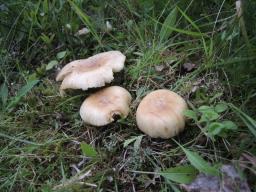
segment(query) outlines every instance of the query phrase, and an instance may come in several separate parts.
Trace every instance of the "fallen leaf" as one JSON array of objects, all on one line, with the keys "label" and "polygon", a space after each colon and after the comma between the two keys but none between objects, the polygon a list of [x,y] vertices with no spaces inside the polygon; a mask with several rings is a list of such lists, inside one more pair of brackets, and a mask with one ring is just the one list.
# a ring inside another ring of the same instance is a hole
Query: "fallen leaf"
[{"label": "fallen leaf", "polygon": [[238,173],[234,166],[230,165],[223,165],[221,169],[221,171],[223,175],[221,183],[222,189],[221,191],[226,192],[240,191],[241,192],[249,192],[251,191],[245,179],[241,178],[241,177]]},{"label": "fallen leaf", "polygon": [[183,66],[184,69],[189,72],[190,71],[196,68],[196,64],[192,63],[184,63]]},{"label": "fallen leaf", "polygon": [[156,65],[155,68],[156,71],[159,72],[164,71],[162,70],[166,67],[163,65]]},{"label": "fallen leaf", "polygon": [[217,176],[213,176],[204,174],[205,173],[200,173],[192,183],[188,184],[184,184],[180,185],[182,189],[183,189],[188,192],[205,192],[203,191],[211,192],[215,192],[220,191],[220,182]]},{"label": "fallen leaf", "polygon": [[196,178],[194,181],[189,184],[181,184],[180,187],[186,191],[189,192],[205,192],[203,191],[212,192],[220,192],[218,191],[225,192],[231,192],[235,191],[244,192],[251,192],[246,180],[242,178],[241,177],[233,165],[223,165],[221,168],[222,177],[208,175],[204,173],[200,173]]}]

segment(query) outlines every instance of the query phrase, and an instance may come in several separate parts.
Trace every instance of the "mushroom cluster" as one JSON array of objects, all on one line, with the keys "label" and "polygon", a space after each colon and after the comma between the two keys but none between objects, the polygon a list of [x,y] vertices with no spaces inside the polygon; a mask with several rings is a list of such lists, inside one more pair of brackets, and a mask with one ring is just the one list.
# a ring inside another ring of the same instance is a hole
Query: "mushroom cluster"
[{"label": "mushroom cluster", "polygon": [[[183,113],[187,108],[187,105],[183,98],[174,92],[164,89],[160,89],[150,93],[143,98],[136,111],[136,120],[139,129],[146,134],[154,138],[161,138],[166,139],[175,136],[185,128],[185,119]],[[65,94],[65,89],[79,89],[86,90],[90,88],[101,87],[110,82],[114,79],[113,72],[119,72],[124,68],[125,56],[119,51],[108,51],[93,56],[86,59],[76,60],[71,62],[64,66],[55,79],[58,81],[62,81],[60,88],[61,95]],[[110,86],[94,93],[84,100],[80,108],[80,116],[85,123],[95,126],[104,126],[114,121],[116,116],[126,118],[129,114],[132,97],[130,93],[124,88],[117,86]]]},{"label": "mushroom cluster", "polygon": [[[90,88],[93,88],[105,86],[106,83],[110,83],[114,79],[113,72],[117,72],[121,71],[124,67],[125,57],[120,51],[110,51],[106,52],[100,53],[86,59],[76,60],[66,64],[58,74],[55,81],[62,81],[60,88],[60,94],[64,95],[66,89],[79,89],[86,90]],[[108,124],[114,121],[116,116],[126,118],[129,112],[129,106],[131,102],[132,98],[129,92],[125,89],[121,87],[117,86],[111,86],[100,90],[86,98],[80,108],[80,115],[84,122],[91,125],[96,126],[103,126]]]}]

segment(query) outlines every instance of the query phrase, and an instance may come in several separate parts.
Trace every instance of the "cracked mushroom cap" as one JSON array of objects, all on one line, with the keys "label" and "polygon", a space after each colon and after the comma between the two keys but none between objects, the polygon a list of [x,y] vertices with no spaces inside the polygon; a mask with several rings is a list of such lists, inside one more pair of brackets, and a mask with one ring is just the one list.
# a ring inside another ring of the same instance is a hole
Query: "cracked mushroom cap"
[{"label": "cracked mushroom cap", "polygon": [[69,63],[63,67],[56,77],[56,81],[62,81],[61,88],[60,86],[60,91],[63,95],[65,89],[78,89],[87,90],[88,88],[92,88],[104,86],[106,83],[110,83],[114,78],[113,76],[113,72],[117,72],[121,71],[124,67],[125,57],[120,51],[109,51],[107,52],[100,53],[86,59],[76,60]]},{"label": "cracked mushroom cap", "polygon": [[138,127],[141,131],[150,136],[154,138],[160,138],[167,139],[176,135],[184,129],[185,125],[185,118],[183,112],[187,109],[187,105],[185,101],[182,97],[175,93],[171,91],[163,89],[159,89],[161,90],[154,91],[145,96],[142,100],[137,109],[136,114],[136,119]]},{"label": "cracked mushroom cap", "polygon": [[110,86],[112,87],[105,88],[91,95],[87,98],[84,101],[80,109],[80,115],[84,122],[91,125],[98,126],[103,126],[108,124],[114,121],[114,117],[116,116],[120,116],[124,118],[128,115],[130,109],[129,108],[132,98],[129,92],[125,89],[121,87],[117,86]]}]

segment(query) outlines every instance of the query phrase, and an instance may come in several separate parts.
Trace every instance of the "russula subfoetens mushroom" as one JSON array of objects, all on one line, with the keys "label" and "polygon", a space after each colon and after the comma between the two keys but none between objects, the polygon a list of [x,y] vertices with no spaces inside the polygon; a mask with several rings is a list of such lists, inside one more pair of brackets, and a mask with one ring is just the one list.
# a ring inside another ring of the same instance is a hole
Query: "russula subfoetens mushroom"
[{"label": "russula subfoetens mushroom", "polygon": [[187,109],[187,105],[183,98],[177,94],[171,91],[165,89],[161,89],[152,92],[143,98],[137,109],[136,115],[136,119],[138,127],[141,131],[150,136],[154,138],[160,138],[167,139],[176,135],[185,128],[185,118],[183,112]]},{"label": "russula subfoetens mushroom", "polygon": [[80,109],[80,115],[84,122],[91,125],[98,126],[103,126],[108,124],[114,121],[114,116],[119,116],[124,118],[128,116],[129,110],[129,106],[131,102],[132,98],[129,92],[125,89],[121,87],[117,86],[110,86],[112,87],[105,88],[91,95],[87,98],[84,101]]},{"label": "russula subfoetens mushroom", "polygon": [[104,52],[93,56],[86,59],[76,60],[69,63],[63,67],[56,77],[56,81],[62,81],[61,88],[60,86],[60,91],[63,95],[65,89],[79,89],[86,90],[90,88],[100,87],[105,85],[105,83],[110,83],[114,79],[113,72],[117,72],[121,71],[124,67],[125,57],[120,51],[107,51],[109,52]]}]

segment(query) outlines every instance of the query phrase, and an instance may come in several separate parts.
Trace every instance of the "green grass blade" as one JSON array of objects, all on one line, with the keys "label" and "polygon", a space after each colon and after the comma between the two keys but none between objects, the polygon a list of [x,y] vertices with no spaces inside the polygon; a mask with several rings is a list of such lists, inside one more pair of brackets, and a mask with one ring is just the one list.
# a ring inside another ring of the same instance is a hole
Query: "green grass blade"
[{"label": "green grass blade", "polygon": [[237,114],[247,127],[254,136],[256,137],[256,121],[249,116],[245,113],[235,106],[233,104],[229,103],[228,106],[230,106],[231,109]]},{"label": "green grass blade", "polygon": [[159,35],[160,37],[160,41],[162,42],[168,39],[172,33],[174,31],[170,28],[168,28],[168,26],[172,27],[176,27],[175,26],[177,15],[177,8],[175,7],[166,18],[163,24]]},{"label": "green grass blade", "polygon": [[79,16],[81,20],[86,26],[87,27],[88,27],[90,31],[96,40],[97,40],[100,45],[102,45],[101,40],[101,39],[98,35],[93,24],[90,19],[90,17],[79,8],[73,1],[69,0],[68,1],[73,9],[74,9],[75,13]]},{"label": "green grass blade", "polygon": [[191,18],[177,6],[177,9],[188,22],[200,33],[202,32],[200,30],[199,27],[195,24],[196,23],[191,20],[193,19],[189,19]]},{"label": "green grass blade", "polygon": [[28,50],[29,48],[29,44],[32,34],[34,25],[35,25],[37,19],[36,17],[38,13],[41,2],[41,0],[40,1],[39,0],[35,10],[34,9],[33,14],[31,18],[32,20],[29,31],[29,34],[27,40],[27,46],[26,46]]},{"label": "green grass blade", "polygon": [[34,81],[30,81],[19,90],[16,96],[12,97],[10,102],[7,107],[7,109],[9,109],[15,107],[15,105],[17,105],[22,97],[26,95],[39,81],[40,80],[32,80]]},{"label": "green grass blade", "polygon": [[23,139],[22,139],[8,135],[4,134],[5,133],[0,133],[0,137],[6,138],[12,140],[27,144],[35,145],[40,146],[44,145],[43,144],[37,143]]},{"label": "green grass blade", "polygon": [[[195,32],[187,30],[180,29],[175,27],[170,26],[166,26],[166,24],[165,27],[170,30],[183,34],[187,35],[192,36],[198,37],[207,36],[207,35],[203,33]],[[164,25],[155,19],[149,16],[150,19],[153,19],[151,20],[161,25]]]},{"label": "green grass blade", "polygon": [[3,108],[5,106],[8,98],[8,88],[6,84],[7,83],[3,83],[0,88],[0,96]]},{"label": "green grass blade", "polygon": [[[200,29],[192,19],[184,12],[178,7],[177,8],[182,15],[195,29],[201,34],[202,34]],[[205,53],[209,56],[211,51],[211,45],[210,48],[207,48],[206,42],[204,38],[204,35],[202,35],[202,41]]]}]

